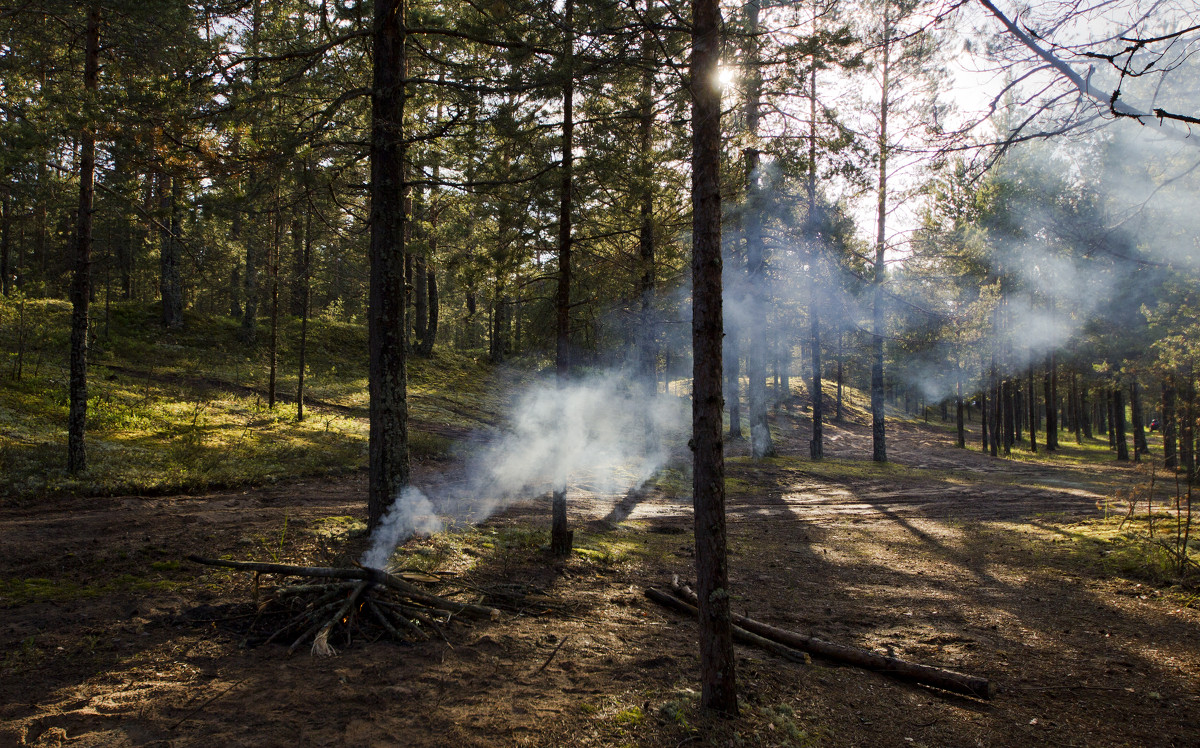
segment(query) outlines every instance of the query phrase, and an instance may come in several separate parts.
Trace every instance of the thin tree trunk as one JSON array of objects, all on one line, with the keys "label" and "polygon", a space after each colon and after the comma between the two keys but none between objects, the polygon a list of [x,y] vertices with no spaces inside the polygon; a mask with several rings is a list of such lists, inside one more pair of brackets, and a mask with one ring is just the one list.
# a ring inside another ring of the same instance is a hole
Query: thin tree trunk
[{"label": "thin tree trunk", "polygon": [[886,463],[886,437],[884,375],[884,301],[882,284],[884,280],[887,204],[888,123],[890,87],[890,47],[891,35],[889,7],[885,2],[884,15],[883,44],[880,49],[882,56],[881,64],[882,82],[880,106],[880,128],[877,143],[879,151],[877,209],[877,225],[873,285],[873,322],[871,381],[872,437],[873,461]]},{"label": "thin tree trunk", "polygon": [[375,528],[409,479],[406,381],[404,264],[406,214],[395,207],[403,205],[405,156],[404,123],[406,62],[405,55],[405,0],[378,0],[373,9],[373,86],[371,132],[371,186],[369,326],[370,379],[369,491],[368,504],[369,526]]},{"label": "thin tree trunk", "polygon": [[[746,206],[743,214],[749,305],[748,343],[746,361],[748,380],[749,420],[752,458],[759,459],[775,455],[775,451],[768,424],[768,408],[766,384],[768,352],[768,317],[764,293],[766,278],[766,261],[762,227],[764,195],[760,186],[760,152],[753,145],[745,150]],[[746,72],[745,111],[747,134],[751,143],[755,142],[759,129],[762,81],[759,66],[759,42],[758,38],[760,7],[758,0],[753,0],[742,7],[745,17]]]},{"label": "thin tree trunk", "polygon": [[989,444],[990,440],[989,436],[988,399],[988,392],[986,368],[986,364],[982,351],[980,354],[980,404],[981,426],[981,444],[982,450],[985,454],[989,452]]},{"label": "thin tree trunk", "polygon": [[87,469],[85,442],[87,399],[87,360],[92,236],[95,165],[95,136],[90,118],[96,114],[90,110],[95,101],[99,75],[99,48],[100,10],[98,4],[89,7],[85,37],[84,87],[88,106],[87,117],[81,134],[79,199],[77,217],[74,265],[71,289],[72,313],[71,319],[67,466],[70,474],[79,474]]},{"label": "thin tree trunk", "polygon": [[297,411],[297,422],[303,422],[304,416],[305,382],[306,366],[307,332],[311,303],[311,279],[312,211],[310,205],[310,210],[306,211],[303,226],[303,239],[299,281],[301,302],[300,307],[301,327],[298,357]]},{"label": "thin tree trunk", "polygon": [[966,444],[964,416],[964,405],[962,391],[962,378],[960,370],[956,384],[955,410],[956,416],[956,446],[959,448],[965,448]]},{"label": "thin tree trunk", "polygon": [[1081,378],[1079,387],[1081,426],[1084,438],[1089,440],[1093,438],[1090,404],[1088,397],[1088,385],[1086,379]]},{"label": "thin tree trunk", "polygon": [[1130,395],[1135,461],[1140,461],[1140,455],[1149,453],[1147,441],[1144,429],[1144,416],[1140,396],[1140,386],[1135,380],[1130,386]]},{"label": "thin tree trunk", "polygon": [[272,247],[269,262],[269,271],[271,275],[271,320],[269,348],[268,408],[273,410],[275,405],[278,367],[278,332],[279,310],[279,280],[280,258],[282,226],[282,217],[279,207],[278,193],[276,194],[275,203]]},{"label": "thin tree trunk", "polygon": [[1115,437],[1118,461],[1129,461],[1129,455],[1126,434],[1125,406],[1124,402],[1123,389],[1118,386],[1112,390],[1114,409]]},{"label": "thin tree trunk", "polygon": [[160,290],[162,306],[162,318],[164,326],[170,329],[180,328],[183,324],[183,304],[180,271],[181,261],[179,235],[181,228],[179,205],[182,195],[182,177],[161,173],[160,178],[160,204],[163,209],[163,223],[160,232]]},{"label": "thin tree trunk", "polygon": [[844,359],[843,352],[843,338],[844,330],[839,324],[838,331],[838,343],[837,366],[837,395],[835,415],[835,420],[840,423],[843,419],[843,388],[844,384],[843,379],[843,365]]},{"label": "thin tree trunk", "polygon": [[[641,272],[638,279],[638,293],[640,301],[640,313],[638,335],[638,358],[640,375],[647,394],[653,395],[657,389],[657,375],[656,371],[658,354],[654,321],[655,273],[655,246],[653,228],[654,168],[653,145],[655,36],[647,24],[641,43],[641,56],[643,66],[639,99],[639,179],[641,192],[639,207],[639,259]],[[645,14],[648,21],[654,16],[654,0],[646,0]],[[647,418],[647,430],[650,423]]]},{"label": "thin tree trunk", "polygon": [[12,294],[11,242],[11,198],[9,193],[6,189],[0,202],[0,210],[2,214],[0,218],[0,291],[6,298]]},{"label": "thin tree trunk", "polygon": [[1037,441],[1036,437],[1037,425],[1037,405],[1034,384],[1034,368],[1032,355],[1031,351],[1028,369],[1027,389],[1030,449],[1032,453],[1037,453]]},{"label": "thin tree trunk", "polygon": [[1175,379],[1173,373],[1168,373],[1162,378],[1161,389],[1163,444],[1163,464],[1166,469],[1173,470],[1177,467],[1176,416],[1176,402]]},{"label": "thin tree trunk", "polygon": [[[574,0],[565,0],[564,16],[563,85],[563,112],[558,255],[558,276],[556,296],[556,375],[560,387],[566,383],[570,372],[570,298],[572,241],[571,224],[573,173],[573,149],[574,47],[575,41],[573,23]],[[558,558],[564,558],[570,553],[573,533],[568,530],[566,500],[566,476],[559,476],[552,500],[551,553]]]},{"label": "thin tree trunk", "polygon": [[738,713],[726,551],[724,462],[722,440],[722,315],[720,167],[721,153],[721,95],[714,83],[721,51],[720,14],[717,0],[693,0],[690,84],[692,99],[693,312],[692,317],[693,366],[693,485],[702,707],[732,715]]},{"label": "thin tree trunk", "polygon": [[1055,368],[1055,356],[1052,352],[1045,355],[1045,372],[1043,382],[1043,391],[1045,407],[1046,429],[1046,452],[1055,452],[1058,446],[1057,433],[1057,417],[1056,402],[1057,398]]},{"label": "thin tree trunk", "polygon": [[1180,456],[1185,473],[1185,477],[1189,484],[1193,481],[1195,474],[1195,414],[1194,410],[1196,393],[1193,364],[1189,361],[1181,373],[1183,378],[1183,385],[1180,393],[1182,416],[1179,425],[1179,434]]}]

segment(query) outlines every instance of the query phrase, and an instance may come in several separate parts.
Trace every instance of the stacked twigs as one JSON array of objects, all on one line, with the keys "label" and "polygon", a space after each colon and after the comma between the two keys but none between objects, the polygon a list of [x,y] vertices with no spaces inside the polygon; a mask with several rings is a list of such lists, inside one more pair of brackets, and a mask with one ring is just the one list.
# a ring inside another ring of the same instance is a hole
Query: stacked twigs
[{"label": "stacked twigs", "polygon": [[348,646],[356,635],[372,641],[385,638],[401,642],[428,640],[433,636],[448,640],[443,628],[459,619],[495,619],[500,611],[490,607],[451,600],[423,590],[400,576],[378,569],[358,566],[351,568],[307,567],[270,563],[244,562],[205,558],[192,555],[187,560],[202,564],[255,573],[256,590],[259,573],[302,578],[303,582],[284,585],[272,591],[260,607],[260,612],[269,611],[281,615],[285,619],[264,641],[291,641],[287,651],[291,654],[311,639],[311,653],[318,656],[333,656],[337,651],[330,642],[341,640]]},{"label": "stacked twigs", "polygon": [[[804,652],[833,661],[884,673],[897,678],[962,694],[990,699],[995,689],[987,679],[911,662],[777,628],[746,617],[735,614],[731,615],[734,637],[740,641],[766,649],[786,658],[799,661],[805,659]],[[671,594],[650,587],[645,592],[647,598],[693,617],[698,615],[698,602],[695,592],[676,578],[671,587]]]}]

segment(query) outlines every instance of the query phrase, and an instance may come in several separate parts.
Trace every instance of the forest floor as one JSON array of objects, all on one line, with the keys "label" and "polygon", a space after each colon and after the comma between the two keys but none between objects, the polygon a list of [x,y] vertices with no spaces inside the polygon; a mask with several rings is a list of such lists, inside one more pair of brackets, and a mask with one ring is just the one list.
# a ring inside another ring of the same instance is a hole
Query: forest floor
[{"label": "forest floor", "polygon": [[[0,746],[1030,746],[1182,746],[1200,743],[1200,596],[1154,566],[1153,545],[1137,541],[1118,522],[1143,474],[1110,461],[1102,445],[1065,445],[1058,459],[1001,459],[954,448],[950,429],[899,419],[889,424],[889,465],[869,463],[870,429],[859,413],[845,424],[827,426],[827,460],[785,456],[755,463],[734,443],[728,460],[730,569],[735,612],[807,634],[993,680],[998,692],[991,701],[961,697],[820,660],[798,665],[753,648],[737,647],[740,717],[712,718],[697,709],[698,668],[695,624],[646,600],[642,590],[693,576],[690,504],[684,471],[670,470],[642,495],[607,496],[575,491],[569,504],[577,551],[562,564],[546,558],[548,499],[520,503],[478,526],[409,542],[400,553],[404,564],[446,573],[441,591],[465,590],[485,602],[496,589],[531,591],[524,612],[450,629],[448,639],[407,646],[356,641],[335,657],[287,656],[283,646],[242,647],[253,578],[182,561],[187,554],[343,566],[363,551],[364,474],[189,495],[53,498],[0,505]],[[809,421],[803,412],[785,411],[775,417],[780,454],[808,454]],[[415,483],[454,468],[452,457],[417,465]],[[1159,537],[1175,527],[1162,504],[1156,506]]]}]

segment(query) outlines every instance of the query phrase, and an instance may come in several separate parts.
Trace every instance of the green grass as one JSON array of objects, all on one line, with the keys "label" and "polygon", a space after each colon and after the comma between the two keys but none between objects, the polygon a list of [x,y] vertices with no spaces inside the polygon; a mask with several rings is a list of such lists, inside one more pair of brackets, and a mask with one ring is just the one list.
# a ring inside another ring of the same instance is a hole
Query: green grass
[{"label": "green grass", "polygon": [[[87,471],[73,477],[65,471],[69,305],[62,301],[0,299],[0,499],[23,501],[64,494],[170,493],[269,483],[292,477],[337,474],[365,467],[368,437],[366,332],[363,326],[318,319],[310,321],[306,362],[306,419],[298,423],[293,398],[297,382],[299,321],[287,318],[280,326],[276,407],[267,408],[268,363],[267,330],[260,330],[257,343],[248,346],[239,339],[240,326],[230,318],[186,314],[183,330],[166,330],[159,324],[157,304],[114,303],[106,330],[102,319],[93,320],[94,341],[89,352]],[[495,421],[503,409],[502,388],[489,387],[490,369],[462,355],[439,351],[430,359],[410,358],[410,453],[416,458],[449,456],[453,439],[421,428],[424,423],[473,429]]]}]

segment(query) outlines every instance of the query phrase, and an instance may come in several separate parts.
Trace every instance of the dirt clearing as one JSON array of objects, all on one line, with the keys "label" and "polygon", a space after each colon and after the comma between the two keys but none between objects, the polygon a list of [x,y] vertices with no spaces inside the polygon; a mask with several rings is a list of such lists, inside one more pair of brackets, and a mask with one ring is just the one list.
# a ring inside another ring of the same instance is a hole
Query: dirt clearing
[{"label": "dirt clearing", "polygon": [[[286,645],[242,646],[255,615],[253,576],[188,564],[186,554],[318,565],[347,564],[366,543],[353,532],[366,501],[363,477],[194,496],[55,500],[0,509],[0,552],[5,560],[0,599],[0,746],[750,745],[755,746],[1185,746],[1200,743],[1200,619],[1194,591],[1152,584],[1105,563],[1102,549],[1078,531],[1078,523],[1102,516],[1115,489],[1132,481],[1128,467],[1002,461],[953,448],[947,431],[900,422],[890,431],[892,464],[883,469],[844,458],[864,456],[869,432],[857,424],[830,428],[826,462],[785,457],[755,464],[732,448],[728,467],[731,571],[735,611],[783,628],[992,679],[999,691],[991,702],[959,697],[819,660],[799,665],[739,645],[740,719],[713,719],[697,712],[696,626],[644,599],[643,588],[691,576],[691,515],[682,472],[641,495],[618,497],[576,493],[570,504],[578,552],[558,567],[546,559],[549,501],[526,501],[481,526],[407,544],[404,564],[445,574],[435,591],[506,607],[499,621],[462,623],[447,638],[408,646],[354,640],[335,657],[285,656]],[[804,420],[779,417],[781,453],[806,453]],[[258,595],[266,595],[280,580],[263,575]],[[418,470],[430,476],[448,466],[434,463]]]}]

